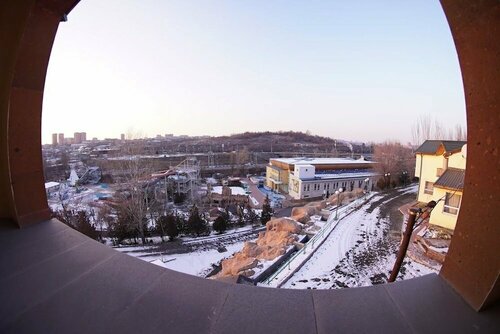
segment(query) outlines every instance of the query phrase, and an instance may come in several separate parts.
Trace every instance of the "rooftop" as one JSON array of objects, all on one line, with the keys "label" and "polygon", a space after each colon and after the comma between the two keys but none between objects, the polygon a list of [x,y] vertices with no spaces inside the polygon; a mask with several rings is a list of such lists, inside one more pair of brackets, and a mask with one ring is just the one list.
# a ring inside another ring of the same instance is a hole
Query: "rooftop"
[{"label": "rooftop", "polygon": [[464,169],[448,168],[439,178],[434,184],[434,187],[441,187],[456,190],[463,190],[464,185],[465,171]]},{"label": "rooftop", "polygon": [[373,161],[368,161],[364,159],[337,158],[315,158],[300,157],[296,158],[275,158],[271,159],[271,160],[289,164],[298,165],[296,164],[305,165],[319,165],[352,164],[373,164]]},{"label": "rooftop", "polygon": [[466,144],[466,141],[460,141],[440,140],[427,140],[417,148],[415,152],[423,154],[435,154],[438,150],[441,145],[443,145],[445,152],[449,152],[460,151],[462,147]]},{"label": "rooftop", "polygon": [[364,171],[366,172],[343,173],[333,173],[315,174],[315,179],[327,180],[332,179],[347,179],[351,178],[370,177],[371,177],[379,175],[381,174],[374,172],[368,172]]},{"label": "rooftop", "polygon": [[45,189],[47,189],[58,186],[61,184],[59,182],[49,181],[51,182],[46,182],[45,185]]},{"label": "rooftop", "polygon": [[[231,190],[231,195],[246,195],[245,189],[241,187],[232,186],[228,188],[232,189]],[[212,189],[212,193],[221,194],[222,194],[223,187],[221,186],[214,186]]]}]

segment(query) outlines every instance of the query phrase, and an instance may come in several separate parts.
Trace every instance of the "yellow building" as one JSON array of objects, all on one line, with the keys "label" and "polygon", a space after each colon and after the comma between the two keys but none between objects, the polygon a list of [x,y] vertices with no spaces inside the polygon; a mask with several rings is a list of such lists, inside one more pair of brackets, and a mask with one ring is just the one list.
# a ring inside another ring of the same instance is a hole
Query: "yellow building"
[{"label": "yellow building", "polygon": [[436,206],[433,210],[428,224],[441,227],[452,232],[455,228],[456,222],[460,207],[463,190],[464,182],[466,159],[466,142],[460,141],[426,140],[416,151],[416,161],[415,176],[419,178],[418,199],[419,202],[427,203],[433,201],[437,202]]}]

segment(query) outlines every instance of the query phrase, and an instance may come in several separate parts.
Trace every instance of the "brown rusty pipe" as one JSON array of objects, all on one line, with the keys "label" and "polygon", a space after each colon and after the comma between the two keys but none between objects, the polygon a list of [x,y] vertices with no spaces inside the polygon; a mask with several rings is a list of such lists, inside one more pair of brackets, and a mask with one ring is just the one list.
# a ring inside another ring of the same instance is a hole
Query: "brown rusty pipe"
[{"label": "brown rusty pipe", "polygon": [[394,282],[399,272],[407,251],[413,229],[419,209],[415,208],[409,208],[409,216],[402,242],[399,249],[397,256],[396,261],[389,277],[388,282]]}]

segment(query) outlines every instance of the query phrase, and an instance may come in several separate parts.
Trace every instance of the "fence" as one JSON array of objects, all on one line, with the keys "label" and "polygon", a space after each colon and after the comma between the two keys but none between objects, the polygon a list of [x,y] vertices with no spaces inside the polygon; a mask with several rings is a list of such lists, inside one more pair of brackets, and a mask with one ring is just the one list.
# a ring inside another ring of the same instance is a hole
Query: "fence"
[{"label": "fence", "polygon": [[[270,285],[274,283],[278,286],[284,282],[302,266],[314,252],[316,243],[317,248],[335,228],[342,219],[360,207],[364,203],[368,202],[374,195],[373,195],[368,198],[364,197],[356,200],[342,207],[338,207],[338,212],[334,211],[333,210],[324,227],[317,233],[306,243],[305,243],[303,248],[299,250],[294,254],[285,262],[271,275],[261,282],[261,284]],[[284,278],[277,282],[273,282],[284,270],[288,270],[290,272]],[[292,269],[292,263],[297,259],[298,264],[294,264]],[[304,256],[304,259],[298,259],[300,256]],[[306,255],[309,247],[310,254]],[[335,219],[336,215],[338,219]]]}]

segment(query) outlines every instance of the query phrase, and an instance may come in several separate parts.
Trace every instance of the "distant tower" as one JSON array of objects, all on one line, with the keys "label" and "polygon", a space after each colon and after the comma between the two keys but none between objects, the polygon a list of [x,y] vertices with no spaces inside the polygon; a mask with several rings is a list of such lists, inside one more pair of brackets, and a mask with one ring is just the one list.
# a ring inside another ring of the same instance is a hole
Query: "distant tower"
[{"label": "distant tower", "polygon": [[122,134],[120,135],[121,141],[125,141],[125,134]]},{"label": "distant tower", "polygon": [[58,137],[57,133],[53,133],[52,136],[52,145],[56,146],[58,143]]},{"label": "distant tower", "polygon": [[65,141],[64,139],[64,135],[63,133],[59,133],[58,137],[58,141],[59,145],[64,145]]},{"label": "distant tower", "polygon": [[75,132],[74,135],[74,143],[76,144],[80,144],[81,142],[81,133],[79,132]]}]

